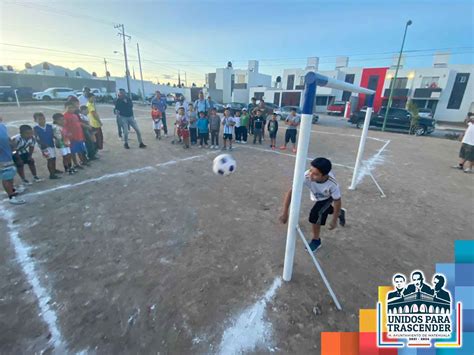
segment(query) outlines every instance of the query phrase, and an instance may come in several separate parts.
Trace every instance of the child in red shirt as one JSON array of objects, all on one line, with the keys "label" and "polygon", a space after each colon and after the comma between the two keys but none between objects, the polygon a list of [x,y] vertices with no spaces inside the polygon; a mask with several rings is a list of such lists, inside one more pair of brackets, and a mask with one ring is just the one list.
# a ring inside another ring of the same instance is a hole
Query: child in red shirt
[{"label": "child in red shirt", "polygon": [[162,114],[155,105],[153,105],[151,113],[152,118],[153,122],[153,126],[156,137],[156,139],[161,139],[162,119]]},{"label": "child in red shirt", "polygon": [[[64,132],[67,139],[69,139],[72,158],[74,165],[74,169],[83,169],[82,165],[88,166],[87,160],[85,154],[86,151],[84,143],[85,139],[83,131],[83,127],[79,116],[75,113],[76,109],[76,105],[72,102],[66,102],[65,106],[66,110],[64,114]],[[80,161],[81,165],[77,161],[76,154]]]}]

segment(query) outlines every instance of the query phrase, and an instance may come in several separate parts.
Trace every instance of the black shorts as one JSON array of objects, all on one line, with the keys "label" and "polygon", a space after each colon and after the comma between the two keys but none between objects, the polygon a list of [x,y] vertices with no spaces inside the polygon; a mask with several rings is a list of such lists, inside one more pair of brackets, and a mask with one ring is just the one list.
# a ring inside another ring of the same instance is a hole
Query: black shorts
[{"label": "black shorts", "polygon": [[269,132],[270,139],[275,139],[277,135],[277,131],[273,132]]},{"label": "black shorts", "polygon": [[329,199],[321,201],[317,201],[313,207],[310,212],[309,218],[309,222],[313,224],[321,225],[325,225],[328,215],[333,214],[334,210],[332,206],[332,202],[333,202],[332,198],[329,198]]},{"label": "black shorts", "polygon": [[296,136],[297,130],[295,129],[287,129],[285,135],[285,143],[288,143],[291,139],[291,141],[294,145],[296,142]]},{"label": "black shorts", "polygon": [[474,162],[474,146],[464,143],[462,143],[461,148],[459,154],[459,156],[461,159],[469,161]]},{"label": "black shorts", "polygon": [[223,135],[223,139],[225,140],[227,139],[232,140],[232,134],[228,134],[224,133]]},{"label": "black shorts", "polygon": [[16,166],[21,166],[25,164],[29,164],[30,161],[34,161],[33,158],[30,158],[29,153],[23,153],[23,154],[16,155],[18,154],[13,155],[13,160]]}]

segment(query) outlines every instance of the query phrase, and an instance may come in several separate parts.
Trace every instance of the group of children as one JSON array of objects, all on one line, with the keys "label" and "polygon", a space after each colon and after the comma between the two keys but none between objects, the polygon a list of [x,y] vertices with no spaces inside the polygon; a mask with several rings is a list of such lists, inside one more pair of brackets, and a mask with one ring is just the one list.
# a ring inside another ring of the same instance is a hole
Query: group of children
[{"label": "group of children", "polygon": [[[47,163],[49,179],[59,179],[61,174],[67,173],[73,175],[86,166],[90,166],[90,161],[98,159],[97,151],[103,149],[103,136],[101,128],[102,123],[95,107],[93,94],[89,94],[87,105],[79,106],[79,102],[76,97],[71,97],[65,104],[65,112],[52,114],[52,123],[47,123],[45,115],[40,111],[33,114],[35,126],[23,125],[19,126],[19,133],[10,138],[10,143],[12,155],[12,159],[23,184],[28,185],[33,184],[25,175],[25,165],[28,165],[34,182],[43,181],[38,175],[33,153],[37,144]],[[64,171],[57,169],[56,164],[57,152],[61,155]]]},{"label": "group of children", "polygon": [[[270,146],[274,151],[276,148],[276,140],[279,127],[277,113],[273,112],[270,119],[267,124],[267,117],[266,110],[256,107],[249,113],[246,107],[241,111],[237,110],[232,116],[232,110],[229,106],[225,109],[222,119],[213,106],[208,112],[202,111],[196,112],[195,105],[189,104],[187,108],[181,106],[177,108],[175,127],[175,133],[178,137],[178,142],[183,144],[184,149],[188,149],[192,145],[197,145],[201,148],[219,149],[219,137],[221,126],[223,130],[223,145],[222,150],[226,150],[228,145],[229,150],[232,150],[232,145],[235,136],[235,143],[247,144],[248,138],[248,133],[253,134],[253,144],[257,143],[262,144],[265,128],[267,129],[271,142]],[[300,122],[300,118],[296,114],[296,110],[293,110],[286,119],[287,129],[285,136],[285,143],[279,148],[285,150],[288,143],[291,141],[293,145],[293,152],[296,153],[296,129]],[[153,104],[151,112],[156,139],[161,139],[161,130],[163,127],[162,118],[162,114],[156,105]],[[209,134],[211,142],[209,147]]]}]

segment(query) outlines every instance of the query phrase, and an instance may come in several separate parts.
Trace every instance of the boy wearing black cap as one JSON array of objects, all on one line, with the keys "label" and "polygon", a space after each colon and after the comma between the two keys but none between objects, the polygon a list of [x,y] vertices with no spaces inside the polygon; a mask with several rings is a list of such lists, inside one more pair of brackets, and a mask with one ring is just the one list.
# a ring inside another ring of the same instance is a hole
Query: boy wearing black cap
[{"label": "boy wearing black cap", "polygon": [[[345,226],[345,209],[342,209],[341,194],[339,186],[334,175],[331,171],[332,165],[328,159],[320,157],[312,160],[310,169],[305,172],[304,185],[310,189],[310,199],[316,202],[310,212],[309,221],[312,225],[313,237],[309,245],[313,252],[321,247],[320,231],[320,227],[325,224],[328,216],[332,214],[333,216],[328,228],[330,230],[334,229],[337,225],[338,218],[341,226]],[[289,213],[288,215],[292,192],[291,187],[285,196],[282,215],[280,217],[280,221],[284,224],[288,221]]]}]

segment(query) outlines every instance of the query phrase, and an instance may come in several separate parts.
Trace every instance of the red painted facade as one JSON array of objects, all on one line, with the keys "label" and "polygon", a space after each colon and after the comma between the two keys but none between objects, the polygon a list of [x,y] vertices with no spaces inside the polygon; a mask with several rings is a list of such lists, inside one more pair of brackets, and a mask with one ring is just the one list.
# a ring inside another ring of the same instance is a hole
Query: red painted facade
[{"label": "red painted facade", "polygon": [[[360,86],[363,87],[368,88],[369,84],[369,79],[374,76],[378,77],[377,86],[374,88],[370,88],[375,90],[373,105],[374,112],[378,112],[382,104],[382,98],[383,90],[386,74],[388,68],[386,67],[384,68],[367,68],[363,69],[361,79]],[[359,94],[359,99],[357,108],[359,111],[361,107],[366,105],[365,100],[367,95],[363,94]]]}]

